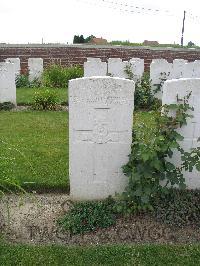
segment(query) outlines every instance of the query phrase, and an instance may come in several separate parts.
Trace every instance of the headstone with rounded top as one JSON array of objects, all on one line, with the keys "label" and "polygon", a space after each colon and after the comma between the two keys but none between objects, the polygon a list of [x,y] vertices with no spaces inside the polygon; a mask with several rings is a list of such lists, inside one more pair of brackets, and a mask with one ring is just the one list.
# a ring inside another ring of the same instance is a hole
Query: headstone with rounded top
[{"label": "headstone with rounded top", "polygon": [[3,62],[1,62],[0,65],[0,103],[10,102],[16,105],[16,93],[15,76],[15,68],[13,63]]},{"label": "headstone with rounded top", "polygon": [[102,62],[100,58],[87,58],[87,62],[84,62],[84,77],[101,76],[106,76],[107,74],[107,64],[106,62]]},{"label": "headstone with rounded top", "polygon": [[32,81],[40,79],[43,72],[43,59],[41,58],[29,58],[28,61],[29,77],[29,81],[32,82]]},{"label": "headstone with rounded top", "polygon": [[195,60],[194,63],[194,68],[193,77],[196,78],[200,78],[200,60]]},{"label": "headstone with rounded top", "polygon": [[126,70],[126,66],[128,62],[124,61],[123,62],[121,58],[109,58],[108,61],[108,75],[112,77],[127,78]]},{"label": "headstone with rounded top", "polygon": [[134,101],[134,82],[129,80],[109,77],[92,77],[90,78],[83,78],[69,81],[69,143],[70,181],[70,195],[73,200],[88,200],[105,199],[110,195],[114,196],[117,193],[123,192],[127,184],[128,179],[124,175],[122,171],[122,166],[128,162],[128,156],[131,151]]},{"label": "headstone with rounded top", "polygon": [[20,63],[20,59],[18,58],[8,58],[4,61],[6,62],[13,63],[14,64],[15,72],[15,77],[19,76],[21,71]]},{"label": "headstone with rounded top", "polygon": [[185,64],[189,62],[188,61],[183,59],[174,59],[173,62],[172,73],[171,71],[170,79],[178,79],[183,77],[184,67],[185,69]]},{"label": "headstone with rounded top", "polygon": [[[177,104],[177,98],[182,99],[188,96],[191,92],[191,96],[189,98],[189,105],[194,108],[194,111],[189,110],[189,114],[193,115],[193,118],[187,118],[187,124],[176,130],[176,131],[184,137],[183,141],[179,141],[181,146],[185,152],[190,152],[192,148],[200,147],[200,142],[197,141],[200,136],[200,79],[188,78],[190,79],[185,79],[169,80],[164,83],[163,90],[163,95],[162,104]],[[195,169],[191,172],[184,172],[185,181],[188,189],[193,189],[200,188],[200,173]],[[181,163],[181,155],[179,151],[174,151],[173,158],[169,159],[175,166],[179,167]],[[173,111],[168,114],[173,116]]]},{"label": "headstone with rounded top", "polygon": [[131,60],[130,58],[129,64],[130,62],[130,67],[133,74],[133,79],[135,82],[140,81],[144,72],[144,59],[136,58],[132,58]]},{"label": "headstone with rounded top", "polygon": [[169,79],[171,71],[172,71],[172,64],[170,63],[168,63],[168,61],[164,59],[153,59],[151,64],[150,65],[150,74],[151,86],[152,92],[156,98],[161,99],[162,99],[162,86],[165,80]]}]

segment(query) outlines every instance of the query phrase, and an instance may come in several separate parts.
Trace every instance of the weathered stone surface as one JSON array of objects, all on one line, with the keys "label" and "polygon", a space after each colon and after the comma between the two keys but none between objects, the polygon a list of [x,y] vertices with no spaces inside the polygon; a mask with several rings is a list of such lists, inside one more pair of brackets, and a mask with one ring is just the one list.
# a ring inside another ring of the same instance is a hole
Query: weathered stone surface
[{"label": "weathered stone surface", "polygon": [[167,60],[163,59],[154,59],[151,64],[150,67],[150,76],[152,92],[154,93],[156,90],[155,96],[156,98],[161,99],[162,99],[162,85],[164,81],[170,78],[170,76],[172,69],[172,64],[167,62]]},{"label": "weathered stone surface", "polygon": [[69,81],[69,129],[70,141],[69,150],[70,172],[70,194],[72,199],[77,200],[86,200],[103,199],[111,195],[115,195],[115,192],[122,192],[126,186],[127,178],[123,175],[121,167],[128,161],[128,156],[131,150],[133,113],[134,103],[134,82],[129,80],[109,77],[95,77],[91,78],[83,78]]},{"label": "weathered stone surface", "polygon": [[[189,101],[190,106],[194,107],[194,112],[190,111],[194,118],[188,118],[187,125],[177,130],[185,138],[180,143],[182,147],[185,151],[191,151],[191,149],[200,146],[200,143],[197,141],[200,136],[200,83],[200,79],[180,79],[178,80],[171,80],[164,83],[163,91],[163,95],[162,104],[168,104],[177,103],[177,96],[182,99],[183,97],[188,95],[191,91],[191,95]],[[187,188],[191,189],[200,188],[200,173],[195,169],[192,173],[188,172],[184,172],[184,176],[186,181]],[[173,163],[178,166],[181,161],[180,154],[179,152],[175,152],[172,158]]]},{"label": "weathered stone surface", "polygon": [[200,60],[195,60],[194,63],[193,67],[194,65],[194,68],[193,77],[196,78],[200,78]]},{"label": "weathered stone surface", "polygon": [[84,77],[101,76],[106,76],[107,74],[107,63],[105,62],[101,62],[101,59],[99,58],[89,58],[88,57],[87,62],[84,63]]},{"label": "weathered stone surface", "polygon": [[36,79],[40,79],[43,71],[43,59],[41,58],[29,58],[28,61],[29,77],[29,81],[32,81]]},{"label": "weathered stone surface", "polygon": [[8,58],[4,61],[6,62],[15,64],[14,65],[15,71],[15,77],[19,76],[20,74],[21,69],[20,64],[20,59],[18,58]]},{"label": "weathered stone surface", "polygon": [[193,78],[194,76],[194,71],[195,63],[193,62],[187,62],[189,63],[185,63],[183,67],[182,78]]},{"label": "weathered stone surface", "polygon": [[16,94],[15,75],[15,68],[13,63],[3,62],[4,63],[0,63],[0,103],[7,102],[11,102],[16,105]]},{"label": "weathered stone surface", "polygon": [[136,58],[132,58],[131,60],[130,58],[131,69],[134,76],[133,80],[136,82],[140,80],[144,72],[144,59]]},{"label": "weathered stone surface", "polygon": [[101,62],[101,59],[100,58],[96,58],[88,57],[87,60],[87,62]]},{"label": "weathered stone surface", "polygon": [[184,73],[185,64],[189,61],[182,59],[175,59],[174,61],[173,59],[173,64],[172,71],[170,77],[170,79],[178,79],[183,77],[183,71]]},{"label": "weathered stone surface", "polygon": [[123,62],[122,59],[118,58],[109,58],[108,61],[108,75],[110,75],[112,77],[127,78],[127,75],[125,71],[125,68],[127,64],[127,61]]}]

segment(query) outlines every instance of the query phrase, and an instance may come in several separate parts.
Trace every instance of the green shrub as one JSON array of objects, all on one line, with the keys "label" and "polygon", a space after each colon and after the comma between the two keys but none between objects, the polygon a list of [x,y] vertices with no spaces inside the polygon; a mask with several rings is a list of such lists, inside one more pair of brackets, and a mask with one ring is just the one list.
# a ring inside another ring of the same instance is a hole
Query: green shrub
[{"label": "green shrub", "polygon": [[58,103],[58,99],[57,94],[55,91],[53,91],[46,89],[41,89],[36,92],[35,93],[33,100],[33,108],[36,110],[55,110]]},{"label": "green shrub", "polygon": [[38,78],[33,79],[31,82],[30,81],[28,87],[31,88],[37,88],[41,87],[41,83],[42,84],[40,79]]},{"label": "green shrub", "polygon": [[116,216],[113,210],[113,207],[115,203],[113,199],[109,198],[103,201],[87,202],[83,202],[75,203],[66,215],[58,221],[59,225],[65,230],[69,230],[71,234],[79,234],[81,233],[93,231],[99,228],[106,228],[115,224],[116,222]]},{"label": "green shrub", "polygon": [[180,190],[170,190],[170,192],[166,195],[161,194],[153,200],[153,208],[154,206],[153,216],[160,222],[170,225],[179,227],[193,225],[199,227],[200,225],[200,191],[194,190],[196,191]]},{"label": "green shrub", "polygon": [[156,100],[151,90],[151,86],[149,73],[147,72],[145,72],[142,77],[141,80],[141,81],[136,82],[135,86],[134,105],[136,110],[141,109],[152,110],[156,102]]},{"label": "green shrub", "polygon": [[8,111],[14,108],[15,106],[13,103],[9,102],[2,102],[4,103],[0,103],[0,111],[4,110],[2,111]]},{"label": "green shrub", "polygon": [[65,68],[65,71],[67,79],[67,84],[69,80],[83,77],[84,71],[83,73],[83,68],[82,68],[79,66],[75,66],[73,67]]},{"label": "green shrub", "polygon": [[37,88],[41,86],[41,82],[40,79],[36,78],[32,81],[30,83],[28,75],[24,74],[20,74],[22,75],[18,75],[16,78],[16,87],[19,88],[23,87],[32,88]]},{"label": "green shrub", "polygon": [[[148,110],[154,110],[158,109],[161,105],[161,101],[154,97],[155,92],[152,92],[151,85],[150,75],[149,72],[144,72],[143,76],[142,76],[141,80],[138,80],[135,84],[134,102],[135,110],[143,109]],[[131,68],[131,64],[127,64],[124,70],[128,77],[128,79],[133,80],[135,76]]]},{"label": "green shrub", "polygon": [[71,79],[79,78],[83,76],[83,70],[82,68],[78,66],[66,68],[58,65],[52,65],[43,72],[42,78],[42,82],[43,86],[50,87],[63,88],[68,87],[68,81]]},{"label": "green shrub", "polygon": [[16,78],[16,86],[17,88],[24,87],[29,87],[30,84],[29,81],[28,75],[22,74],[20,76],[19,74]]},{"label": "green shrub", "polygon": [[[195,166],[197,170],[200,170],[200,165],[199,161],[200,157],[200,148],[192,149],[191,152],[186,152],[181,148],[180,143],[184,138],[177,132],[177,128],[181,128],[182,126],[187,124],[187,120],[193,116],[187,113],[194,109],[188,103],[191,93],[182,99],[177,98],[178,103],[176,104],[166,105],[162,107],[162,115],[157,116],[156,121],[156,129],[149,143],[147,143],[140,138],[138,139],[133,135],[132,151],[129,157],[129,161],[123,168],[124,173],[129,179],[129,183],[122,197],[124,201],[122,205],[122,210],[127,208],[127,212],[133,212],[139,210],[153,209],[152,205],[152,201],[160,191],[162,194],[169,194],[169,187],[173,187],[176,186],[181,189],[185,189],[186,187],[183,172],[187,171],[191,172]],[[176,149],[181,155],[181,163],[179,167],[170,162],[167,158],[171,158]],[[173,111],[174,116],[169,116],[169,111]]]}]

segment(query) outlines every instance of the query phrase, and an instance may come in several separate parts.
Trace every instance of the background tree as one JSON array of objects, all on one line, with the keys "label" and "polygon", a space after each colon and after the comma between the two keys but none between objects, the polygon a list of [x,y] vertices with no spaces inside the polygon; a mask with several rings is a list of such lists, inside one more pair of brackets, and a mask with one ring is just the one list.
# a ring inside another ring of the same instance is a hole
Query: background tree
[{"label": "background tree", "polygon": [[85,41],[84,36],[82,35],[78,36],[80,35],[74,35],[73,43],[75,44],[84,43]]},{"label": "background tree", "polygon": [[84,36],[82,35],[78,36],[80,35],[74,35],[73,43],[75,44],[84,43],[88,43],[94,38],[96,37],[93,35],[87,36],[89,37],[84,38]]},{"label": "background tree", "polygon": [[192,47],[196,45],[191,41],[189,41],[187,46],[190,47]]},{"label": "background tree", "polygon": [[91,35],[85,38],[85,43],[89,43],[93,38],[97,38],[93,35]]}]

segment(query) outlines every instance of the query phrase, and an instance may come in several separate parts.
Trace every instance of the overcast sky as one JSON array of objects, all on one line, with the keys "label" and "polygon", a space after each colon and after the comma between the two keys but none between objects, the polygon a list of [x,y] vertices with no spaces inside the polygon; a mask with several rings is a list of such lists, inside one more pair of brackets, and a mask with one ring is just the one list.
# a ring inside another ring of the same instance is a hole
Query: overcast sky
[{"label": "overcast sky", "polygon": [[[98,37],[102,37],[108,40],[128,40],[132,42],[143,42],[145,39],[150,40],[156,40],[160,43],[180,43],[183,13],[184,9],[188,12],[186,14],[184,44],[186,44],[191,41],[200,46],[200,18],[192,18],[191,13],[195,16],[200,16],[200,0],[179,0],[181,1],[171,0],[164,1],[158,0],[122,0],[101,0],[0,0],[0,43],[41,43],[43,38],[45,43],[72,43],[74,34],[88,36],[92,34]],[[140,14],[135,12],[140,10]],[[153,9],[160,10],[159,12]]]}]

